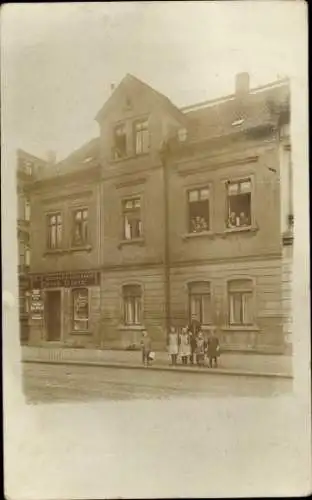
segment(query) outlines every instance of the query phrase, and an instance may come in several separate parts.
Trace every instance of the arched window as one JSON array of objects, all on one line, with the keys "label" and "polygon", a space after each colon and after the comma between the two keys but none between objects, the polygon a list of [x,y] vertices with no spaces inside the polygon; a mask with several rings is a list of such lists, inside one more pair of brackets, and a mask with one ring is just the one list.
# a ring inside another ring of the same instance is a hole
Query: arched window
[{"label": "arched window", "polygon": [[228,282],[228,297],[229,317],[229,321],[230,325],[251,325],[253,322],[253,282],[249,279],[241,279],[239,280],[233,280]]},{"label": "arched window", "polygon": [[142,306],[141,308],[142,294],[141,285],[125,285],[123,288],[123,295],[124,317],[124,325],[137,325],[141,323],[141,314]]},{"label": "arched window", "polygon": [[209,282],[194,282],[189,284],[189,312],[190,320],[195,319],[203,325],[209,324],[212,322],[211,293],[211,288]]},{"label": "arched window", "polygon": [[89,289],[85,288],[72,289],[72,295],[73,303],[72,301],[73,309],[73,331],[88,331],[89,315],[89,301],[88,290]]}]

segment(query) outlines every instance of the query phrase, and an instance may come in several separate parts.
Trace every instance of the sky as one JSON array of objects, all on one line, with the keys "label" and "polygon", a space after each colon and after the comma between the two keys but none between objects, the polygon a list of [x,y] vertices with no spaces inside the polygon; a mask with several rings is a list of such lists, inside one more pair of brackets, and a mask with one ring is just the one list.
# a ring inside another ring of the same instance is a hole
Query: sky
[{"label": "sky", "polygon": [[301,36],[305,28],[305,2],[263,1],[237,2],[140,2],[53,4],[15,4],[2,7],[2,99],[6,120],[6,129],[15,147],[44,158],[50,150],[56,151],[58,161],[99,133],[95,115],[109,97],[111,83],[118,84],[127,73],[133,74],[167,96],[179,107],[229,94],[234,91],[235,75],[243,71],[249,72],[252,87],[264,84],[285,76],[298,78],[300,57],[305,39]]}]

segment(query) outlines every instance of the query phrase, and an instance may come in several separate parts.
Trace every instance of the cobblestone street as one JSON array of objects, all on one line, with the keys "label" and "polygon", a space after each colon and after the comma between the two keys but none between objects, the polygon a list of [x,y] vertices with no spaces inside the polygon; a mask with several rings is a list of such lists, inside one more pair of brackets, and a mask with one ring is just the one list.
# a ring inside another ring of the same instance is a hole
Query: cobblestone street
[{"label": "cobblestone street", "polygon": [[231,376],[169,372],[115,368],[63,365],[37,364],[28,363],[23,365],[24,375],[24,388],[27,401],[32,403],[66,401],[111,400],[150,399],[160,399],[178,397],[196,397],[253,396],[272,396],[292,392],[292,381],[287,379],[254,378],[245,376]]}]

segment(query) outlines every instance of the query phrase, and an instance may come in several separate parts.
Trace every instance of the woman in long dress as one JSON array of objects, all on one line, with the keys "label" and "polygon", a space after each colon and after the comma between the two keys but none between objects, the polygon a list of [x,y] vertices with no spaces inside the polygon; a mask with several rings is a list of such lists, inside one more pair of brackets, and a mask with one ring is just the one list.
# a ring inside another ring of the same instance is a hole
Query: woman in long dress
[{"label": "woman in long dress", "polygon": [[183,365],[187,365],[188,361],[189,356],[190,358],[191,353],[190,338],[188,333],[187,328],[183,328],[181,334],[180,338],[179,353],[181,357]]},{"label": "woman in long dress", "polygon": [[171,326],[168,338],[168,351],[171,358],[171,363],[173,366],[177,364],[178,346],[178,334],[173,326],[172,328]]}]

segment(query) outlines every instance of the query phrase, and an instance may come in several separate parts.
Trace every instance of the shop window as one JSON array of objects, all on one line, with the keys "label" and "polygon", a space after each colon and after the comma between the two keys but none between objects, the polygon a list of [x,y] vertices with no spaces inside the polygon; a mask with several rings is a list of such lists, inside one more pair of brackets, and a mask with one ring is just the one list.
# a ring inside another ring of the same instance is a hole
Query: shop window
[{"label": "shop window", "polygon": [[230,325],[251,325],[253,322],[253,309],[252,305],[253,301],[253,285],[251,280],[236,280],[228,282],[228,293],[229,315],[229,321]]},{"label": "shop window", "polygon": [[211,297],[210,282],[194,282],[189,285],[189,309],[190,321],[196,319],[199,323],[203,325],[211,323],[212,316],[211,303]]},{"label": "shop window", "polygon": [[124,315],[124,325],[136,325],[141,323],[141,304],[142,296],[141,287],[138,285],[127,285],[123,287],[123,293]]},{"label": "shop window", "polygon": [[113,138],[114,142],[113,155],[114,159],[119,159],[123,158],[127,156],[127,144],[126,125],[124,124],[120,124],[114,128],[114,136]]},{"label": "shop window", "polygon": [[143,154],[148,152],[149,148],[149,137],[148,122],[149,121],[145,120],[144,121],[140,121],[135,123],[134,127],[135,133],[135,153],[138,155]]},{"label": "shop window", "polygon": [[73,303],[73,331],[88,331],[89,315],[89,306],[88,289],[84,288],[79,289],[75,289],[72,291]]},{"label": "shop window", "polygon": [[210,193],[209,188],[203,188],[199,189],[190,190],[188,193],[189,219],[189,231],[192,233],[198,233],[210,230],[210,214],[209,197]]},{"label": "shop window", "polygon": [[61,248],[62,242],[62,217],[61,213],[53,213],[55,214],[50,214],[47,216],[48,232],[48,239],[47,244],[49,249],[56,249]]},{"label": "shop window", "polygon": [[246,180],[236,182],[228,182],[227,187],[228,218],[227,223],[227,228],[246,227],[251,226],[251,183],[250,178]]},{"label": "shop window", "polygon": [[75,211],[74,210],[73,219],[74,219],[73,223],[73,227],[72,244],[74,247],[85,246],[88,242],[88,209],[80,209]]},{"label": "shop window", "polygon": [[128,240],[139,239],[142,235],[142,231],[141,208],[141,202],[140,198],[136,198],[123,201],[123,212],[124,234],[124,239]]}]

